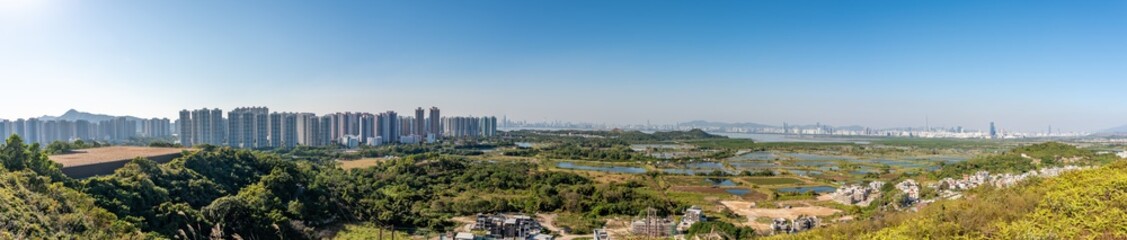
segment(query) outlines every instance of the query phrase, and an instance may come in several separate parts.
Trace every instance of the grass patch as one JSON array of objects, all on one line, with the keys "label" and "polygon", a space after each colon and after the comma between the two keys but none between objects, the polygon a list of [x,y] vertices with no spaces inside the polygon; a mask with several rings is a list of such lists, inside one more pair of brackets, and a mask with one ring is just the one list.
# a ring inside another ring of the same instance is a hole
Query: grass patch
[{"label": "grass patch", "polygon": [[738,179],[754,185],[782,185],[799,184],[803,184],[803,181],[795,178],[785,177],[746,177]]},{"label": "grass patch", "polygon": [[555,224],[560,227],[567,227],[571,229],[570,234],[591,234],[594,229],[602,227],[603,222],[596,218],[592,218],[586,217],[582,214],[570,213],[560,213],[555,220]]},{"label": "grass patch", "polygon": [[400,239],[410,239],[410,235],[404,232],[397,231],[393,231],[386,229],[382,229],[369,224],[358,225],[354,224],[349,224],[344,226],[344,227],[341,231],[337,232],[333,239],[340,240],[356,240],[379,239],[389,239],[393,238]]}]

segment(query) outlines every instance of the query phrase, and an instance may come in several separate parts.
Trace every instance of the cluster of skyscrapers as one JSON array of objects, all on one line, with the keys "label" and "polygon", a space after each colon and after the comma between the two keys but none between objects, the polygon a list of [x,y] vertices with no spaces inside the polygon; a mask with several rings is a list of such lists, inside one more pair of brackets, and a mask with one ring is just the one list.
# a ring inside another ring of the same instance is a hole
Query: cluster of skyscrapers
[{"label": "cluster of skyscrapers", "polygon": [[363,145],[379,145],[393,143],[410,143],[433,142],[441,138],[451,138],[492,136],[496,134],[496,117],[442,117],[438,108],[434,107],[429,109],[429,116],[423,108],[416,109],[413,116],[400,116],[394,111],[379,113],[350,112],[336,113],[319,116],[311,113],[271,112],[265,107],[234,108],[224,119],[222,109],[181,110],[177,124],[181,144],[188,146],[204,144],[221,145],[244,148],[271,148],[303,146],[319,146],[337,144],[352,147]]},{"label": "cluster of skyscrapers", "polygon": [[157,118],[136,120],[135,118],[123,117],[116,117],[111,119],[95,122],[84,120],[43,120],[36,118],[9,120],[0,120],[0,136],[18,135],[27,143],[34,143],[47,144],[57,141],[73,141],[77,140],[94,141],[101,141],[114,143],[123,142],[138,138],[158,138],[171,137],[170,122],[168,118]]}]

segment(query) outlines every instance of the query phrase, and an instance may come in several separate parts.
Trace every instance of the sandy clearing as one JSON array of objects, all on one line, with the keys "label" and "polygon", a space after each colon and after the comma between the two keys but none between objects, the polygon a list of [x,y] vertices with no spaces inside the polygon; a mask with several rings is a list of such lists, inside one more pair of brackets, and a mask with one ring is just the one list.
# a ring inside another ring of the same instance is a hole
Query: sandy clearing
[{"label": "sandy clearing", "polygon": [[770,226],[767,224],[755,222],[756,218],[764,217],[773,219],[778,218],[794,219],[800,215],[806,215],[823,217],[832,215],[841,211],[836,209],[819,206],[806,206],[787,208],[761,208],[751,207],[753,202],[741,201],[721,201],[721,204],[739,215],[747,217],[747,221],[744,225],[752,227],[758,230],[769,230]]},{"label": "sandy clearing", "polygon": [[351,160],[337,160],[341,163],[341,167],[346,170],[360,168],[365,168],[377,165],[380,162],[387,160],[386,158],[361,158],[363,159]]},{"label": "sandy clearing", "polygon": [[138,157],[144,157],[149,158],[174,154],[178,154],[187,149],[179,148],[137,147],[139,146],[113,146],[107,147],[84,149],[75,150],[73,153],[54,155],[49,156],[50,159],[61,164],[66,167],[95,164],[107,162],[119,161],[132,159]]}]

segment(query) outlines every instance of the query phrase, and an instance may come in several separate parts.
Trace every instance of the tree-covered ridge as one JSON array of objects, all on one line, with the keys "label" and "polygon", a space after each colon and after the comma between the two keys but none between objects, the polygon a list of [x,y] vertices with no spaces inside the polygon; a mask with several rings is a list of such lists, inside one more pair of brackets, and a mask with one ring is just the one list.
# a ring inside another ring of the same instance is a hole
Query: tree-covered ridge
[{"label": "tree-covered ridge", "polygon": [[967,161],[944,165],[939,171],[934,174],[937,178],[949,177],[956,178],[979,171],[988,171],[992,173],[1021,173],[1048,167],[1056,167],[1069,165],[1080,166],[1090,166],[1106,164],[1118,158],[1110,154],[1099,155],[1089,150],[1081,149],[1071,145],[1054,142],[1047,142],[1019,147],[1000,154],[976,157]]},{"label": "tree-covered ridge", "polygon": [[679,207],[676,203],[638,191],[639,183],[595,184],[591,180],[573,173],[541,170],[531,163],[470,161],[456,156],[432,154],[413,155],[384,162],[370,168],[345,171],[332,163],[280,158],[272,154],[221,147],[205,147],[165,164],[160,164],[144,159],[136,159],[111,175],[81,181],[83,191],[93,197],[97,204],[144,231],[161,237],[195,238],[215,236],[267,239],[311,239],[331,236],[333,229],[345,224],[370,224],[378,226],[392,226],[409,231],[426,231],[439,232],[452,229],[451,217],[486,212],[565,212],[579,214],[590,220],[609,215],[634,215],[651,206],[670,213]]},{"label": "tree-covered ridge", "polygon": [[621,184],[597,185],[587,178],[572,173],[537,170],[535,165],[527,163],[501,162],[473,162],[453,157],[429,154],[412,156],[365,169],[355,169],[342,176],[343,180],[329,181],[338,192],[351,194],[341,196],[359,220],[388,224],[410,228],[449,229],[452,223],[447,221],[448,217],[487,212],[524,212],[529,213],[558,211],[584,214],[590,218],[611,215],[634,215],[649,207],[655,207],[668,212],[676,208],[676,204],[637,191],[638,184]]},{"label": "tree-covered ridge", "polygon": [[13,136],[1,147],[0,160],[3,164],[0,168],[0,239],[104,239],[139,238],[143,234],[128,222],[119,220],[115,215],[96,205],[94,199],[65,185],[67,178],[59,172],[57,163],[48,160],[43,152],[38,150],[38,145],[26,146],[18,137]]},{"label": "tree-covered ridge", "polygon": [[272,155],[221,147],[206,147],[165,164],[159,164],[147,159],[136,159],[111,175],[83,180],[83,189],[97,200],[98,204],[147,231],[170,237],[195,238],[214,235],[224,236],[228,235],[257,238],[313,238],[316,229],[332,224],[324,219],[340,219],[327,211],[336,207],[332,201],[321,201],[329,196],[328,189],[310,185],[318,173],[317,167],[307,162],[282,160]]},{"label": "tree-covered ridge", "polygon": [[24,144],[24,141],[17,135],[13,135],[8,138],[3,147],[0,147],[0,164],[5,169],[12,171],[29,170],[44,176],[50,177],[52,181],[61,182],[68,185],[72,183],[71,179],[65,176],[60,169],[62,165],[50,160],[47,154],[40,149],[40,145],[36,143],[29,145]]}]

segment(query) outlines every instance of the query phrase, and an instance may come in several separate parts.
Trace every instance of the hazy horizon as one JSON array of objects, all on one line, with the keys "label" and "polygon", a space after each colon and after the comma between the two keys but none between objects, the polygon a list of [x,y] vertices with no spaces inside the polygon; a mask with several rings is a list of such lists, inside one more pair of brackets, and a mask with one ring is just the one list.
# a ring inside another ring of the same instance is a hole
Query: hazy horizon
[{"label": "hazy horizon", "polygon": [[888,1],[718,2],[578,1],[559,2],[439,1],[325,3],[256,1],[128,2],[34,1],[0,1],[0,76],[8,102],[0,112],[0,118],[12,119],[61,114],[70,109],[101,114],[175,118],[180,109],[266,106],[276,111],[325,113],[351,111],[409,111],[417,107],[439,106],[445,115],[494,115],[516,120],[590,122],[614,124],[668,124],[697,120],[733,122],[851,125],[882,127],[937,126],[985,129],[991,121],[1008,130],[1041,131],[1051,125],[1064,131],[1096,131],[1127,124],[1127,101],[1119,101],[1127,83],[1127,1],[1052,2],[1032,1],[998,1],[908,2]]}]

